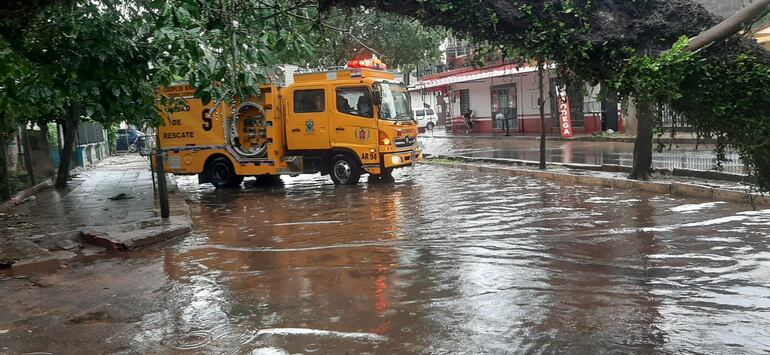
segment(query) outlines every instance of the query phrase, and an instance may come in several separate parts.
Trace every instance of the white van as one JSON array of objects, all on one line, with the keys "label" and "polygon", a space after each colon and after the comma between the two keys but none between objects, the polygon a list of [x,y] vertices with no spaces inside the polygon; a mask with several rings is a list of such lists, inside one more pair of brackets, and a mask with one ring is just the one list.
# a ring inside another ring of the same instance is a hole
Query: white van
[{"label": "white van", "polygon": [[418,107],[414,107],[413,110],[416,119],[418,123],[418,128],[425,128],[428,130],[432,130],[435,126],[438,120],[438,117],[435,111],[431,108]]}]

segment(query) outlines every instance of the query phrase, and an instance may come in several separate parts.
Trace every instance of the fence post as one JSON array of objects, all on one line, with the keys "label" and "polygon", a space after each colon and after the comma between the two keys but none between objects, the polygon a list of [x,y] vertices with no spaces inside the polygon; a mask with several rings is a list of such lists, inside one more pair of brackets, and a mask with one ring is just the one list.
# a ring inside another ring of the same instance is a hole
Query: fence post
[{"label": "fence post", "polygon": [[166,182],[166,178],[164,168],[163,154],[159,141],[156,144],[156,172],[158,184],[158,192],[161,211],[161,218],[166,219],[170,217],[169,205],[168,192]]},{"label": "fence post", "polygon": [[21,126],[22,134],[22,141],[24,153],[24,161],[28,179],[29,186],[34,186],[36,181],[34,174],[33,168],[33,164],[31,154],[31,150],[29,140],[29,135],[27,130],[26,123]]}]

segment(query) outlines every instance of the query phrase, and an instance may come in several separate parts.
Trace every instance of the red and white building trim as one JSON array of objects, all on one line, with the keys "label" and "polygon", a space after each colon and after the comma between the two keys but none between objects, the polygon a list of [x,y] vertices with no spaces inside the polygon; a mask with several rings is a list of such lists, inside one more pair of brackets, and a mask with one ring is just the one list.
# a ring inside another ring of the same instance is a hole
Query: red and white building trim
[{"label": "red and white building trim", "polygon": [[[511,64],[504,64],[477,69],[470,67],[453,70],[423,77],[410,88],[412,107],[420,107],[423,103],[431,106],[442,116],[447,118],[448,129],[458,133],[464,131],[464,121],[462,115],[468,109],[472,110],[473,132],[486,133],[504,133],[503,123],[493,119],[500,112],[509,119],[511,134],[539,134],[541,130],[538,101],[539,94],[538,85],[537,68],[532,66]],[[583,98],[583,117],[572,117],[574,135],[584,135],[600,132],[609,128],[615,131],[623,131],[623,124],[617,103],[613,104],[598,102],[599,86],[585,88],[586,94]],[[558,111],[549,95],[554,68],[548,68],[549,77],[545,77],[546,115],[546,134],[560,135]]]}]

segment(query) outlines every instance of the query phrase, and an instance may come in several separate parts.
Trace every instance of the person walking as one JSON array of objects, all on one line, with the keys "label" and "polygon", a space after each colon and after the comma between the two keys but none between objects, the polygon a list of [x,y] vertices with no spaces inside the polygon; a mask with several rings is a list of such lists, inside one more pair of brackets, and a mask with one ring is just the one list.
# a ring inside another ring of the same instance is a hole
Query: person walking
[{"label": "person walking", "polygon": [[471,119],[472,117],[473,110],[469,110],[463,114],[464,119],[465,133],[468,134],[472,131],[473,127],[473,123]]}]

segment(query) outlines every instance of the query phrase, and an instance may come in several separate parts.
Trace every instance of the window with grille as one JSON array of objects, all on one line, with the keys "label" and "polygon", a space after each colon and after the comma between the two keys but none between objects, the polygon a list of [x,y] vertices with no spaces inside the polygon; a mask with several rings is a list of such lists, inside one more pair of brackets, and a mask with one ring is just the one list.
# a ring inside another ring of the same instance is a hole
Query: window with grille
[{"label": "window with grille", "polygon": [[569,98],[571,115],[572,127],[579,128],[585,127],[584,112],[584,98],[582,89],[582,85],[572,85],[567,87],[567,93]]},{"label": "window with grille", "polygon": [[470,90],[466,89],[464,90],[460,90],[459,92],[460,104],[460,114],[464,114],[471,110],[470,109],[470,98],[469,91]]},{"label": "window with grille", "polygon": [[494,128],[501,128],[505,127],[504,122],[497,119],[498,113],[502,113],[504,119],[509,120],[509,125],[512,125],[517,115],[517,103],[516,86],[513,84],[506,84],[491,87],[491,109]]}]

